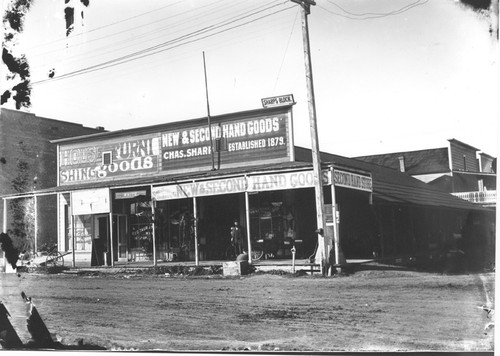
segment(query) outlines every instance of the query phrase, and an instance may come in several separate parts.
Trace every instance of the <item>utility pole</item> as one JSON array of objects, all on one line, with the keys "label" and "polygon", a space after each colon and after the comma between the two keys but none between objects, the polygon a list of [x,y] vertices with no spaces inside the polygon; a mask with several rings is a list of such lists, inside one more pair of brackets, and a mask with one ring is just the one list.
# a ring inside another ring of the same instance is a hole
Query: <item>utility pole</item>
[{"label": "utility pole", "polygon": [[318,138],[316,114],[313,80],[308,27],[308,22],[307,15],[310,14],[310,6],[317,4],[312,0],[291,0],[301,6],[302,28],[305,66],[309,113],[312,150],[313,172],[315,191],[315,196],[317,220],[317,229],[322,229],[323,234],[318,234],[318,251],[317,256],[321,256],[321,272],[325,274],[329,265],[328,241],[325,235],[326,231],[325,227],[324,208],[323,186],[320,154]]},{"label": "utility pole", "polygon": [[206,69],[205,57],[205,53],[203,50],[203,62],[204,70],[205,86],[206,96],[207,114],[208,126],[210,143],[210,147],[212,166],[212,170],[215,170],[214,153],[214,148],[212,135],[211,122],[210,109],[209,102],[208,85]]}]

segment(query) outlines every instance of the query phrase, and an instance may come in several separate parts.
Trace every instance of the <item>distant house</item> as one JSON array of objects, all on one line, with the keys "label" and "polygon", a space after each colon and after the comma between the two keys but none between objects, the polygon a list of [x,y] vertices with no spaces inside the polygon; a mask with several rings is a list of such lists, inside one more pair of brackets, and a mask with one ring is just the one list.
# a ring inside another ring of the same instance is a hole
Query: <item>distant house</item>
[{"label": "distant house", "polygon": [[455,139],[450,139],[447,147],[414,151],[401,152],[366,156],[354,157],[356,159],[391,168],[403,172],[431,185],[438,187],[460,198],[485,206],[495,206],[496,198],[496,159],[474,147]]},{"label": "distant house", "polygon": [[[49,142],[51,140],[79,136],[104,131],[104,128],[93,128],[85,127],[79,124],[41,117],[34,114],[5,108],[1,108],[0,121],[0,196],[21,194],[35,190],[51,188],[57,186],[57,147]],[[48,223],[56,210],[56,200],[54,196],[39,196],[36,207],[31,199],[29,205],[32,209],[36,208],[39,214],[37,231],[25,231],[21,233],[31,235],[38,234],[40,244],[57,241],[57,226],[53,223]],[[13,222],[12,216],[15,212],[14,206],[8,206],[8,221]],[[0,220],[4,225],[4,205],[0,203]],[[8,231],[14,228],[12,224],[8,224],[5,229]]]}]

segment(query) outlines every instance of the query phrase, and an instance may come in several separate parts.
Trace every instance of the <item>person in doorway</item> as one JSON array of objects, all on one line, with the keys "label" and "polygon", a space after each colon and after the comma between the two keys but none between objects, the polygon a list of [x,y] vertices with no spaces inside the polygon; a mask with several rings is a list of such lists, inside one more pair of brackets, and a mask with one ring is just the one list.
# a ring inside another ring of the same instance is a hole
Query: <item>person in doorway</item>
[{"label": "person in doorway", "polygon": [[234,219],[234,224],[231,228],[231,243],[234,247],[235,251],[235,255],[237,256],[243,253],[243,243],[242,230],[240,226],[239,225],[238,220]]}]

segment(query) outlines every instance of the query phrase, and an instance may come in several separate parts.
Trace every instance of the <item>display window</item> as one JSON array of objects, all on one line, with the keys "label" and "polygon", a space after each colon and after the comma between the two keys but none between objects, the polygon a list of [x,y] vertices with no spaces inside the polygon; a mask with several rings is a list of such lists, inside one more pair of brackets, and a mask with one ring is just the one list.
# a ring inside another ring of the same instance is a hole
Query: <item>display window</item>
[{"label": "display window", "polygon": [[157,235],[157,246],[158,258],[165,261],[189,261],[195,259],[195,230],[195,225],[192,200],[188,199],[181,199],[177,200],[171,200],[167,202],[158,202],[155,212],[155,220]]},{"label": "display window", "polygon": [[[69,250],[73,250],[73,245],[76,251],[90,251],[92,246],[92,215],[79,215],[74,217],[73,221],[74,225],[74,231],[70,219],[67,219],[67,227],[66,231]],[[74,237],[75,241],[73,243],[72,233],[74,233]]]},{"label": "display window", "polygon": [[293,197],[288,192],[282,191],[274,191],[270,192],[261,192],[249,195],[250,211],[250,232],[251,236],[252,250],[257,251],[262,251],[262,257],[257,253],[253,254],[253,259],[268,259],[288,257],[291,255],[290,249],[296,244],[297,234],[295,216],[295,209],[293,203]]},{"label": "display window", "polygon": [[197,202],[198,216],[198,232],[200,259],[205,260],[225,260],[234,258],[230,250],[231,244],[231,227],[237,222],[241,232],[241,240],[243,244],[243,250],[248,251],[246,245],[247,245],[244,194],[226,194],[228,195],[213,196],[198,198]]}]

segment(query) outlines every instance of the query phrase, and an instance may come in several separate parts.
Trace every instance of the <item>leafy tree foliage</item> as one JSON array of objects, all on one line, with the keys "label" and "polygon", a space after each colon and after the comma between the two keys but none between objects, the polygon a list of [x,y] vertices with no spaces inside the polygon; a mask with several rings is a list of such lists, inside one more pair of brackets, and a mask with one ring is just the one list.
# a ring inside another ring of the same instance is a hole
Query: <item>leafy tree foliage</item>
[{"label": "leafy tree foliage", "polygon": [[21,80],[10,89],[6,90],[2,93],[0,105],[4,104],[11,98],[15,101],[16,109],[27,108],[31,106],[30,96],[31,92],[30,83],[30,74],[28,61],[24,55],[16,56],[7,48],[16,40],[16,36],[23,31],[24,21],[24,17],[31,7],[34,0],[14,0],[8,5],[3,17],[4,33],[4,45],[2,53],[2,61],[7,66],[8,72],[5,79],[14,80],[18,77]]},{"label": "leafy tree foliage", "polygon": [[[20,251],[31,250],[34,244],[34,238],[35,220],[34,222],[35,211],[34,200],[31,198],[21,198],[19,199],[13,199],[9,201],[9,207],[12,214],[12,218],[11,228],[8,232],[13,241],[14,247]],[[33,190],[34,174],[33,170],[29,163],[24,158],[17,158],[17,175],[11,182],[13,188],[19,193],[28,192]],[[28,153],[28,146],[21,140],[18,144],[22,153],[19,157],[27,157]]]}]

